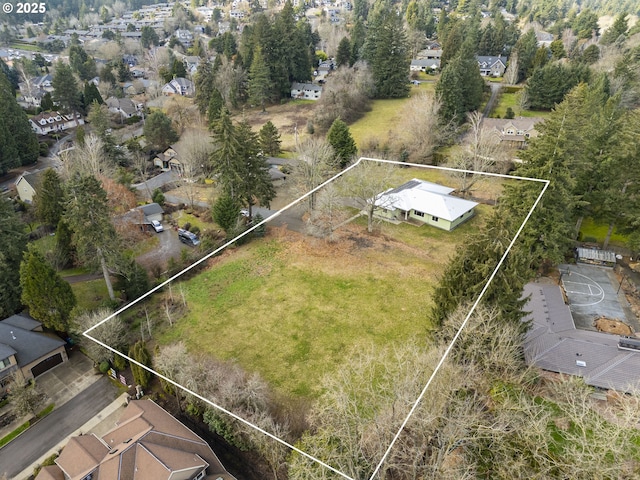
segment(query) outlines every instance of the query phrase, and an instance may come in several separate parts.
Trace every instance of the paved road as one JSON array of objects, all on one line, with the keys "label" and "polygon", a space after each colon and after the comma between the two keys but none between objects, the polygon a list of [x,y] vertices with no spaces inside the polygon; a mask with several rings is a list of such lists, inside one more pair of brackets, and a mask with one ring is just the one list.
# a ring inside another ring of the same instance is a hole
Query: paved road
[{"label": "paved road", "polygon": [[96,415],[117,397],[118,391],[105,376],[78,395],[18,437],[0,450],[0,474],[5,473],[8,478],[13,478],[20,472],[31,465],[51,448]]}]

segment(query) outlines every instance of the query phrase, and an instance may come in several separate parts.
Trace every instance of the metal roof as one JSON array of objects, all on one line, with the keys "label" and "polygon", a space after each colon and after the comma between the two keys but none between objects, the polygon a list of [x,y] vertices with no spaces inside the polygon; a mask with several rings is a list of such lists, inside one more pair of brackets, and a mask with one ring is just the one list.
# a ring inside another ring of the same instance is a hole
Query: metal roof
[{"label": "metal roof", "polygon": [[524,346],[525,360],[529,363],[546,370],[583,377],[586,383],[593,386],[621,391],[630,391],[640,387],[640,352],[622,351],[617,348],[619,336],[605,333],[576,329],[569,308],[564,302],[560,287],[554,285],[530,284],[525,285],[523,296],[529,298],[524,310],[529,312],[522,321],[531,321],[531,326],[526,335]]},{"label": "metal roof", "polygon": [[616,263],[616,256],[615,252],[609,251],[586,248],[577,248],[578,259],[581,260],[585,259],[586,260],[599,262]]}]

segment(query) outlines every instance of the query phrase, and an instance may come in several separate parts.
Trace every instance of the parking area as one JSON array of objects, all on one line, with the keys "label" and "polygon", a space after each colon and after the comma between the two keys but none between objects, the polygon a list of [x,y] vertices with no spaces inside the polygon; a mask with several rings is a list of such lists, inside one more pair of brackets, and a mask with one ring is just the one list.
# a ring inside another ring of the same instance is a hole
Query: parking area
[{"label": "parking area", "polygon": [[613,269],[609,268],[578,264],[580,265],[563,265],[559,267],[562,273],[562,285],[567,297],[574,322],[577,328],[595,331],[594,323],[596,319],[602,316],[612,319],[620,320],[630,325],[636,332],[640,331],[640,324],[631,311],[623,291],[619,289],[619,284],[614,274]]}]

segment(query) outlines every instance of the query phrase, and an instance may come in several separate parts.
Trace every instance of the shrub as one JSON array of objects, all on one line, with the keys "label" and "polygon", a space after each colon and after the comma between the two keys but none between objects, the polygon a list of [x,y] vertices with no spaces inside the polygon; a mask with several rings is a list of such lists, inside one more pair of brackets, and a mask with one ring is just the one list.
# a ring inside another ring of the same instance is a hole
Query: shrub
[{"label": "shrub", "polygon": [[114,367],[117,371],[121,371],[125,369],[127,364],[125,358],[117,354],[115,356],[114,354],[114,359],[113,364],[114,362]]},{"label": "shrub", "polygon": [[186,222],[183,226],[183,229],[186,230],[190,231],[191,227],[191,223],[190,222]]},{"label": "shrub", "polygon": [[515,118],[515,114],[512,108],[511,107],[507,107],[505,114],[505,119],[513,119]]},{"label": "shrub", "polygon": [[158,203],[159,205],[163,205],[165,201],[165,197],[162,191],[158,188],[157,188],[153,191],[152,195],[152,199],[154,203]]},{"label": "shrub", "polygon": [[104,361],[100,363],[99,367],[99,371],[104,374],[106,374],[108,371],[110,367],[109,362],[105,361]]},{"label": "shrub", "polygon": [[192,226],[190,231],[193,233],[197,235],[200,234],[200,228],[197,226]]}]

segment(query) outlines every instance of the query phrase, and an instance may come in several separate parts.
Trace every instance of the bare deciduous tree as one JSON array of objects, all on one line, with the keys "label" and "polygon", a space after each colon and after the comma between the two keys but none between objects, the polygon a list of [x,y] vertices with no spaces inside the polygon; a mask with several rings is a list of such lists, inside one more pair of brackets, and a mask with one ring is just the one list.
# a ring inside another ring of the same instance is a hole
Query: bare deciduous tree
[{"label": "bare deciduous tree", "polygon": [[239,98],[241,88],[247,77],[246,71],[241,66],[235,66],[232,61],[223,56],[221,64],[214,78],[214,86],[220,93],[227,107],[232,108],[236,103]]},{"label": "bare deciduous tree", "polygon": [[452,138],[456,131],[456,125],[452,122],[446,125],[441,124],[439,114],[441,103],[433,94],[421,93],[411,98],[404,108],[401,117],[400,127],[396,132],[396,137],[399,138],[409,154],[409,160],[415,163],[426,163],[431,160],[435,149],[445,144]]},{"label": "bare deciduous tree", "polygon": [[397,176],[397,168],[394,164],[365,160],[363,160],[359,165],[345,174],[342,178],[340,184],[341,192],[343,196],[347,197],[346,203],[355,206],[366,214],[367,218],[367,229],[369,233],[373,233],[374,215],[376,208],[385,207],[381,203],[386,198],[383,194],[392,186],[397,186],[398,181]]},{"label": "bare deciduous tree", "polygon": [[331,183],[318,192],[315,208],[309,213],[309,217],[307,221],[307,229],[311,234],[325,239],[331,242],[335,240],[335,233],[338,228],[348,220],[348,215],[344,205],[344,199],[333,183]]},{"label": "bare deciduous tree", "polygon": [[[81,312],[72,319],[70,330],[74,334],[80,339],[81,344],[89,356],[98,364],[104,360],[113,361],[114,353],[82,335],[82,333],[103,320],[114,312],[104,308],[89,312]],[[126,326],[119,317],[115,317],[103,323],[91,332],[90,335],[98,340],[115,349],[120,349],[126,347],[126,340],[127,330]]]},{"label": "bare deciduous tree", "polygon": [[106,177],[110,178],[114,175],[115,167],[106,154],[102,140],[96,135],[92,133],[86,136],[84,141],[84,145],[76,145],[74,149],[68,152],[64,160],[62,170],[63,174],[66,178],[70,178],[74,173],[78,173],[82,176]]},{"label": "bare deciduous tree", "polygon": [[[298,161],[293,167],[291,177],[291,181],[298,196],[305,194],[317,187],[330,177],[336,166],[334,163],[335,154],[331,145],[323,138],[319,138],[311,137],[297,147],[296,152]],[[307,206],[308,213],[314,209],[316,194],[309,195]]]},{"label": "bare deciduous tree", "polygon": [[462,150],[453,155],[447,166],[460,170],[450,172],[450,176],[456,180],[459,186],[458,190],[466,197],[470,196],[475,185],[487,177],[482,172],[493,172],[504,166],[507,159],[507,151],[496,134],[482,126],[482,115],[479,111],[467,114],[469,126],[469,130],[466,136],[466,142]]}]

